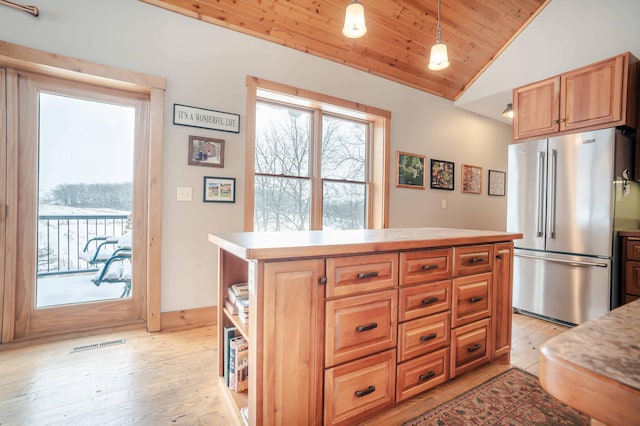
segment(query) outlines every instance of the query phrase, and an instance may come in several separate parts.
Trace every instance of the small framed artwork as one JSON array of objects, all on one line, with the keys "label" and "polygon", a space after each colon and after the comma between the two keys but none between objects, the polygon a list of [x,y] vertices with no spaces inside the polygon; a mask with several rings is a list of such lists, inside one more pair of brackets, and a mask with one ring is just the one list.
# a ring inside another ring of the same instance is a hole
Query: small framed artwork
[{"label": "small framed artwork", "polygon": [[434,189],[453,190],[454,188],[454,168],[455,164],[453,162],[431,159],[431,177],[430,188]]},{"label": "small framed artwork", "polygon": [[204,179],[203,202],[220,202],[235,203],[235,178],[217,177],[205,176]]},{"label": "small framed artwork", "polygon": [[488,170],[488,195],[493,196],[505,196],[506,173],[502,171]]},{"label": "small framed artwork", "polygon": [[425,189],[425,165],[426,157],[421,155],[408,153],[404,152],[396,151],[396,164],[397,178],[396,187],[400,187],[418,189]]},{"label": "small framed artwork", "polygon": [[194,165],[224,168],[224,148],[225,140],[196,136],[189,136],[188,153],[188,165]]},{"label": "small framed artwork", "polygon": [[462,166],[462,192],[470,193],[481,194],[482,167],[480,167],[464,164]]}]

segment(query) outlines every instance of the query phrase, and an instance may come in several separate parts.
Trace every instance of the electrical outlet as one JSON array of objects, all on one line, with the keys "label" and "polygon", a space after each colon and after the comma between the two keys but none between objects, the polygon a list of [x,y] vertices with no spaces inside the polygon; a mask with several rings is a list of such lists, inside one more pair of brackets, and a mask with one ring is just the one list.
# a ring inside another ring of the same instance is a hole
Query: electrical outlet
[{"label": "electrical outlet", "polygon": [[442,209],[446,209],[447,207],[447,202],[446,200],[442,200]]}]

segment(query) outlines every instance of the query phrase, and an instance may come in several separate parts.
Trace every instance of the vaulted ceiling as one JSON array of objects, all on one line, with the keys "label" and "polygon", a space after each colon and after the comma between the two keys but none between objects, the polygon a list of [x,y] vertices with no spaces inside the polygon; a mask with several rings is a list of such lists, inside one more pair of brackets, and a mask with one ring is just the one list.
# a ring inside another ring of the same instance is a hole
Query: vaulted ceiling
[{"label": "vaulted ceiling", "polygon": [[437,25],[437,0],[359,0],[365,10],[367,34],[359,39],[350,39],[342,35],[345,10],[351,0],[141,0],[148,3],[330,60],[454,101],[469,87],[500,53],[551,0],[441,0],[441,26],[442,40],[448,47],[450,66],[443,71],[430,71],[427,67],[430,49],[435,42]]}]

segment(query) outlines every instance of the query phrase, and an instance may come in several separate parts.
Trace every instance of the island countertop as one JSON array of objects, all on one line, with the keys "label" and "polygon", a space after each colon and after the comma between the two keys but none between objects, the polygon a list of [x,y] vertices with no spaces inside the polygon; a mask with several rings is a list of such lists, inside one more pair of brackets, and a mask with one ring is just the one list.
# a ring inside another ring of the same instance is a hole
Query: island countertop
[{"label": "island countertop", "polygon": [[437,247],[501,242],[522,238],[522,234],[505,232],[445,228],[391,228],[387,229],[332,231],[253,232],[227,233],[211,233],[208,237],[209,241],[241,258],[258,260],[354,254],[359,253],[430,248]]},{"label": "island countertop", "polygon": [[596,419],[607,424],[637,424],[640,414],[640,299],[615,309],[603,316],[584,323],[553,338],[543,344],[541,350],[540,381],[544,388],[557,398]]}]

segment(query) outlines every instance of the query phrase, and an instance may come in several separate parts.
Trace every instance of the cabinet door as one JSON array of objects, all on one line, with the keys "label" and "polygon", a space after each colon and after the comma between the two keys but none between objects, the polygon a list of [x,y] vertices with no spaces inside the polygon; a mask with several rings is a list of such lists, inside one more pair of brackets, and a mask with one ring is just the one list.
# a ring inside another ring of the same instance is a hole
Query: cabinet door
[{"label": "cabinet door", "polygon": [[454,277],[457,277],[478,274],[491,271],[493,267],[493,245],[489,244],[481,245],[454,247],[453,273]]},{"label": "cabinet door", "polygon": [[256,407],[255,424],[321,424],[322,418],[323,343],[324,337],[324,286],[319,283],[320,277],[324,275],[324,260],[311,260],[264,263],[264,285],[256,287],[257,300],[264,300],[263,305],[251,304],[250,322],[251,332],[249,373],[250,378],[249,407]]},{"label": "cabinet door", "polygon": [[526,139],[558,132],[559,128],[559,103],[560,81],[560,77],[556,77],[519,88],[514,89],[513,96],[513,100],[514,118],[513,123],[514,139]]},{"label": "cabinet door", "polygon": [[626,294],[636,296],[640,296],[640,262],[636,261],[625,261],[625,290]]},{"label": "cabinet door", "polygon": [[393,288],[397,286],[398,280],[398,253],[383,253],[381,254],[353,256],[327,259],[327,274],[326,297],[332,298]]},{"label": "cabinet door", "polygon": [[492,313],[492,287],[493,281],[491,272],[459,278],[453,280],[452,317],[452,327],[457,327],[477,320],[483,318],[490,317]]},{"label": "cabinet door", "polygon": [[490,331],[490,319],[484,319],[452,330],[451,345],[451,356],[450,377],[453,378],[461,374],[489,361]]},{"label": "cabinet door", "polygon": [[[325,370],[325,388],[324,425],[351,425],[356,424],[358,419],[364,418],[391,405],[395,402],[396,362],[395,350],[393,349]],[[289,425],[310,425],[313,423],[288,423],[284,422],[276,424]],[[287,402],[291,405],[298,403],[294,399]]]},{"label": "cabinet door", "polygon": [[329,367],[397,346],[397,290],[389,290],[387,291],[374,293],[333,300],[326,302],[326,327],[325,366]]},{"label": "cabinet door", "polygon": [[500,243],[494,245],[495,260],[493,274],[492,329],[492,349],[491,358],[505,355],[504,361],[508,363],[510,359],[511,336],[512,326],[512,284],[513,262],[513,243]]},{"label": "cabinet door", "polygon": [[403,252],[400,253],[400,286],[418,283],[423,283],[446,279],[451,277],[452,263],[452,248],[440,249]]},{"label": "cabinet door", "polygon": [[615,124],[623,119],[623,88],[625,65],[625,56],[622,55],[561,75],[560,126],[560,131],[576,130],[607,123]]}]

